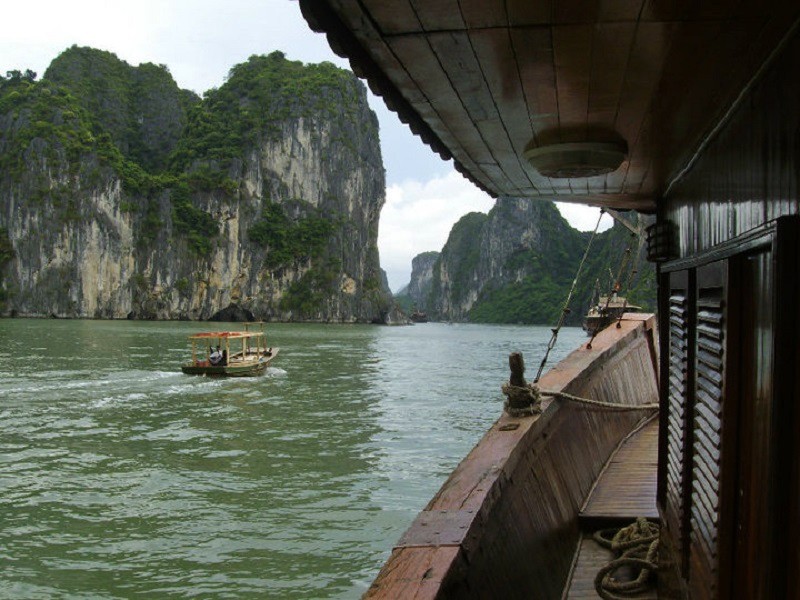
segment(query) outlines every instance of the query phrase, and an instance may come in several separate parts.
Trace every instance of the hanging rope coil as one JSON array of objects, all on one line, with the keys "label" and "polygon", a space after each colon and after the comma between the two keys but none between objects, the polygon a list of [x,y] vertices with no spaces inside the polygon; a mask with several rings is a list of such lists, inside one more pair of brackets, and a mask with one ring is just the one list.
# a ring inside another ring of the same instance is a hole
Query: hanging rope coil
[{"label": "hanging rope coil", "polygon": [[586,249],[577,271],[570,290],[563,306],[559,320],[555,328],[552,329],[552,335],[534,381],[534,383],[538,382],[546,365],[550,352],[554,347],[560,330],[566,318],[570,311],[569,306],[577,284],[580,275],[589,254],[590,249],[598,231],[600,223],[605,212],[604,209],[601,209],[596,225],[587,245]]},{"label": "hanging rope coil", "polygon": [[[645,591],[650,588],[650,579],[656,573],[658,566],[659,525],[641,517],[632,524],[620,529],[606,529],[595,532],[593,538],[598,544],[613,551],[618,556],[599,570],[595,578],[595,588],[599,596],[606,600],[620,600]],[[638,574],[632,579],[625,581],[616,579],[613,575],[622,567],[629,567],[634,571],[638,569]]]}]

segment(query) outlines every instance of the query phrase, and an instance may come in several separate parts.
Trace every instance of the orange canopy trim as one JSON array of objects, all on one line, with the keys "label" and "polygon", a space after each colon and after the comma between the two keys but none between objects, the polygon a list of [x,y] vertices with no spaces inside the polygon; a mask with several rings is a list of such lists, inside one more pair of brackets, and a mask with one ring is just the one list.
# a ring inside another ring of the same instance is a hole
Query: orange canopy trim
[{"label": "orange canopy trim", "polygon": [[225,331],[223,332],[204,332],[191,335],[188,339],[199,339],[222,338],[236,339],[245,338],[261,337],[265,335],[261,332],[252,332],[230,331]]}]

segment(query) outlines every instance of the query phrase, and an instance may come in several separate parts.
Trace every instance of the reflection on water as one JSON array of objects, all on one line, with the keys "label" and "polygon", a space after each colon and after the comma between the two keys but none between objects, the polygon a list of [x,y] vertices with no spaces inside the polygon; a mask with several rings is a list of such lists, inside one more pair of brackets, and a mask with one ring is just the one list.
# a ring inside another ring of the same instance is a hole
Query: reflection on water
[{"label": "reflection on water", "polygon": [[[447,476],[501,412],[500,384],[507,378],[507,353],[522,350],[531,366],[540,359],[550,335],[549,328],[429,324],[397,328],[371,326],[269,325],[269,344],[281,347],[281,354],[263,378],[214,379],[182,375],[178,365],[187,357],[187,335],[209,327],[201,323],[20,320],[0,320],[0,562],[0,598],[248,597],[273,598],[356,598],[366,590],[394,543]],[[562,355],[583,341],[581,329],[563,330],[557,351]]]}]

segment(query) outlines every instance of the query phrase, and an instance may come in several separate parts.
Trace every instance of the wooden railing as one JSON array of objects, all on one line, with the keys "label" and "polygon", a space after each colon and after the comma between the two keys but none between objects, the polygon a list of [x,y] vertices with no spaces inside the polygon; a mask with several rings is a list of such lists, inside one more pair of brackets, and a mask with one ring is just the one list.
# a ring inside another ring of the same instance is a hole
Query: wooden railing
[{"label": "wooden railing", "polygon": [[[400,540],[364,598],[558,598],[566,580],[579,536],[578,512],[602,468],[619,442],[645,415],[644,411],[610,411],[562,400],[545,400],[542,414],[531,417],[512,418],[504,414],[459,465]],[[654,318],[650,315],[628,315],[618,329],[612,326],[597,336],[590,349],[581,346],[541,378],[540,387],[606,402],[635,405],[653,404],[658,402],[657,365]]]}]

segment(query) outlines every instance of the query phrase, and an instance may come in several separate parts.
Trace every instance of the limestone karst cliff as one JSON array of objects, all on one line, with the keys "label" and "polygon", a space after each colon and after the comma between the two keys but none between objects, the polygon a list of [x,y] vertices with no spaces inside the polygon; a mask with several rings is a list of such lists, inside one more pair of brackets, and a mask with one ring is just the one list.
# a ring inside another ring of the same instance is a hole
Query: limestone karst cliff
[{"label": "limestone karst cliff", "polygon": [[402,294],[406,295],[410,297],[412,305],[421,309],[427,305],[428,297],[430,293],[433,279],[433,269],[441,253],[434,251],[430,251],[419,254],[412,259],[412,270],[409,284],[402,290]]},{"label": "limestone karst cliff", "polygon": [[[416,265],[433,261],[428,268],[413,268],[407,295],[415,291],[414,303],[434,319],[458,321],[550,324],[557,320],[590,236],[571,228],[551,202],[518,198],[499,198],[489,214],[469,213],[455,224],[441,253],[421,254],[413,260]],[[633,241],[632,252],[637,252],[638,243],[623,226],[618,225],[598,235],[578,283],[568,324],[579,325],[592,299],[598,280],[604,291],[612,282],[611,269],[616,273],[627,246]],[[651,310],[655,308],[655,272],[640,252],[629,295],[631,302]]]},{"label": "limestone karst cliff", "polygon": [[386,322],[392,319],[392,303],[379,266],[376,235],[386,187],[375,114],[367,106],[365,87],[353,75],[328,63],[309,65],[287,60],[281,53],[254,57],[233,68],[225,84],[199,97],[178,88],[165,66],[148,64],[133,67],[107,52],[73,46],[55,60],[40,82],[29,74],[11,73],[0,82],[0,305],[3,315],[159,319],[206,319],[233,305],[262,319],[350,322]]}]

